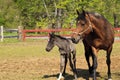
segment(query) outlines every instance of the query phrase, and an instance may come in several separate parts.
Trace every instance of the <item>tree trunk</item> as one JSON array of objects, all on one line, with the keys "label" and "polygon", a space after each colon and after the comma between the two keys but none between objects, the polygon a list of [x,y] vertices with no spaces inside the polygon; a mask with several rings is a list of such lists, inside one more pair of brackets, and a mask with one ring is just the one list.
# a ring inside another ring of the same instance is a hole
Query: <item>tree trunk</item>
[{"label": "tree trunk", "polygon": [[47,16],[50,17],[46,4],[44,0],[43,1],[43,3],[46,10]]},{"label": "tree trunk", "polygon": [[118,27],[118,23],[117,16],[114,12],[113,14],[114,22],[114,27]]},{"label": "tree trunk", "polygon": [[54,0],[55,12],[54,16],[56,19],[57,13],[57,9],[56,2]]},{"label": "tree trunk", "polygon": [[58,29],[62,28],[61,17],[62,13],[61,15],[62,10],[59,8],[58,10],[57,23],[57,27]]}]

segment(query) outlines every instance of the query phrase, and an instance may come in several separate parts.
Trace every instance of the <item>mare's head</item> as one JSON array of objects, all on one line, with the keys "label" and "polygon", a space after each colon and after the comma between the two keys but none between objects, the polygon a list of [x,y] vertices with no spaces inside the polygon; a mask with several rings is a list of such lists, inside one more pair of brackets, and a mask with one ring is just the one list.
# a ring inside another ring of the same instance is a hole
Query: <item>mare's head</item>
[{"label": "mare's head", "polygon": [[74,43],[78,43],[80,39],[84,39],[86,35],[90,33],[92,30],[92,28],[89,14],[87,11],[86,13],[83,9],[82,13],[79,13],[78,9],[77,11],[78,17],[76,19],[76,25],[77,27],[72,34],[72,40]]},{"label": "mare's head", "polygon": [[48,51],[48,52],[52,50],[52,49],[55,45],[54,40],[55,42],[55,37],[54,33],[49,33],[49,38],[48,43],[46,47],[46,51]]}]

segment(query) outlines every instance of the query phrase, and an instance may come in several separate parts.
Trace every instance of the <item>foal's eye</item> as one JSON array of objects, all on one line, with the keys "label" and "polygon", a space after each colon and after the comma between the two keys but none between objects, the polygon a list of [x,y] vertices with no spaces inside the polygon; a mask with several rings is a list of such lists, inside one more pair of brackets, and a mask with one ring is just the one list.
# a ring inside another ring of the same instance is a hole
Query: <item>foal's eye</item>
[{"label": "foal's eye", "polygon": [[49,43],[50,39],[50,38],[48,38],[47,40]]}]

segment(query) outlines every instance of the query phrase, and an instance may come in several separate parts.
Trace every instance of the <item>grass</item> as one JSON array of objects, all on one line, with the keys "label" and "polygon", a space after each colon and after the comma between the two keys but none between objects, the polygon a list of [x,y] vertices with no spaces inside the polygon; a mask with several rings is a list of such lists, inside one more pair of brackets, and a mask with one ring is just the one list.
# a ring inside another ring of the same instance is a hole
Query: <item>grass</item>
[{"label": "grass", "polygon": [[[40,56],[41,57],[48,55],[49,56],[54,56],[52,55],[56,56],[59,56],[58,48],[56,47],[54,47],[52,51],[49,53],[45,51],[45,48],[47,44],[47,40],[33,40],[35,39],[28,40],[24,42],[19,41],[14,39],[5,39],[3,43],[2,41],[0,44],[0,50],[1,54],[0,52],[0,58],[9,57],[19,57],[17,58],[24,57],[30,57],[35,56],[36,57]],[[78,51],[79,53],[83,53],[83,47],[81,43],[80,45],[82,50],[77,49],[79,50]],[[78,46],[77,48],[79,48]]]},{"label": "grass", "polygon": [[[0,80],[56,80],[57,75],[58,77],[59,69],[59,55],[58,48],[56,47],[54,47],[52,51],[48,53],[48,52],[45,51],[46,43],[47,45],[47,40],[29,40],[25,42],[16,41],[12,40],[7,40],[2,43],[0,43]],[[119,59],[120,54],[119,50],[120,48],[120,44],[119,42],[115,42],[115,45],[114,43],[111,59],[112,57],[112,67],[111,65],[113,78],[115,80],[119,80],[120,78],[120,62],[119,64],[120,57]],[[88,75],[87,69],[87,65],[84,56],[84,48],[82,43],[76,45],[77,53],[77,66],[79,70],[80,68],[80,73],[79,78],[80,80],[84,80],[84,76],[85,78],[87,74]],[[104,51],[100,51],[98,55],[98,64],[99,62],[98,69],[99,75],[98,80],[104,80],[106,77],[107,79],[106,69],[107,71],[105,60],[106,60]],[[74,78],[70,76],[73,75],[68,66],[67,70],[67,74],[68,72],[69,74],[67,78],[71,80],[70,78]]]}]

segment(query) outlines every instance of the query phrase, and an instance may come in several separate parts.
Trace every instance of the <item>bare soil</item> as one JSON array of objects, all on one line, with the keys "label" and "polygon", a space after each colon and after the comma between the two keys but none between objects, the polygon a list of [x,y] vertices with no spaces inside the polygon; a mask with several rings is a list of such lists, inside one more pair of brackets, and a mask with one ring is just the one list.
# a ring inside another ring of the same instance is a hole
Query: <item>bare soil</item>
[{"label": "bare soil", "polygon": [[[0,80],[56,80],[59,74],[59,70],[60,64],[59,66],[60,60],[59,62],[59,57],[50,57],[46,56],[44,57],[34,57],[18,59],[17,58],[15,59],[16,58],[10,59],[6,59],[0,60]],[[77,66],[78,76],[78,80],[89,80],[87,79],[91,80],[91,76],[90,78],[89,75],[87,64],[85,59],[84,56],[77,56],[77,64],[76,62]],[[98,62],[97,75],[97,79],[100,80],[107,80],[107,71],[106,58],[104,57],[98,57]],[[112,60],[111,66],[112,76],[113,80],[120,80],[120,56],[114,55],[111,56],[111,62]],[[65,80],[73,80],[74,78],[73,74],[70,67],[69,66],[69,62],[67,65]]]}]

